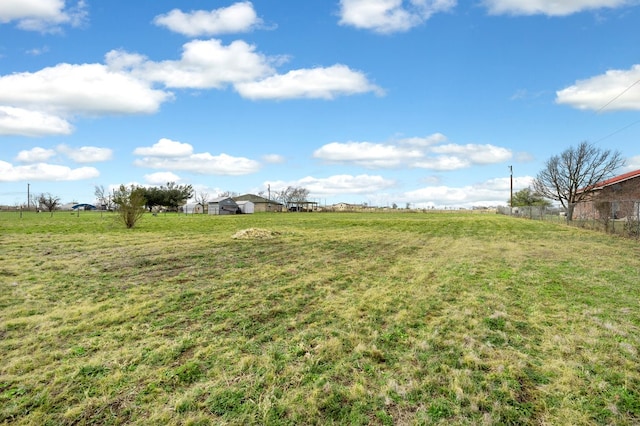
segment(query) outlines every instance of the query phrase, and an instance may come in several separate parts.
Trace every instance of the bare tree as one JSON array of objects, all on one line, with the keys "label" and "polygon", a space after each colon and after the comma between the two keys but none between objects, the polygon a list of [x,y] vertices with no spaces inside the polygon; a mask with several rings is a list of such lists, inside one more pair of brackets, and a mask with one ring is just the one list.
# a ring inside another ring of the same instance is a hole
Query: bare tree
[{"label": "bare tree", "polygon": [[543,170],[539,172],[533,183],[534,190],[543,196],[560,202],[567,212],[567,221],[573,220],[573,212],[575,204],[589,197],[593,186],[612,175],[615,170],[624,165],[624,160],[618,151],[605,150],[598,148],[587,142],[582,142],[576,147],[570,147],[561,153],[548,159]]},{"label": "bare tree", "polygon": [[209,194],[206,192],[201,192],[196,194],[194,198],[197,204],[200,204],[202,207],[202,212],[205,213],[205,209],[207,208],[209,199]]},{"label": "bare tree", "polygon": [[127,228],[133,228],[137,221],[141,218],[145,211],[145,205],[146,201],[143,188],[132,185],[128,187],[122,185],[113,193],[113,202],[117,205],[119,216]]},{"label": "bare tree", "polygon": [[42,193],[38,198],[38,202],[40,206],[50,212],[52,217],[54,210],[56,210],[60,202],[60,198],[53,196],[49,193]]},{"label": "bare tree", "polygon": [[306,202],[309,194],[309,190],[303,187],[297,187],[289,186],[279,191],[276,191],[274,195],[276,200],[288,207],[292,204],[301,203]]},{"label": "bare tree", "polygon": [[111,194],[105,189],[104,185],[95,186],[94,194],[97,200],[101,204],[101,209],[105,209],[110,210],[111,208]]}]

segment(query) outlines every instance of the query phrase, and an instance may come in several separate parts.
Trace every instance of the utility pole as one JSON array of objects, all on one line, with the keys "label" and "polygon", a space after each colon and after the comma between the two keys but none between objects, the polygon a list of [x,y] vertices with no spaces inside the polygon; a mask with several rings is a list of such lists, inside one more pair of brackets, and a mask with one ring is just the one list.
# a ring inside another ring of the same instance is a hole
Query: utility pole
[{"label": "utility pole", "polygon": [[513,168],[510,164],[509,168],[510,170],[510,215],[512,215],[513,211]]}]

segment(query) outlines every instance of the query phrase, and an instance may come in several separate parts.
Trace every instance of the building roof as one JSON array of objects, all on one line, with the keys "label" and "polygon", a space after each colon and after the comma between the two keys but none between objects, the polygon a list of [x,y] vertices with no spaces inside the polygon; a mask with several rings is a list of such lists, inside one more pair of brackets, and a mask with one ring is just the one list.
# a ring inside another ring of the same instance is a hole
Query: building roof
[{"label": "building roof", "polygon": [[254,203],[254,204],[259,203],[270,203],[274,205],[281,205],[283,204],[274,200],[270,200],[266,198],[257,195],[251,194],[246,194],[240,196],[234,197],[235,202],[236,201],[250,201]]},{"label": "building roof", "polygon": [[230,197],[222,196],[224,197],[217,197],[213,199],[208,201],[209,204],[214,203],[219,203],[226,200],[230,200],[235,202],[235,200],[234,200]]},{"label": "building roof", "polygon": [[640,177],[640,169],[634,171],[628,172],[614,177],[595,184],[589,189],[596,190],[600,190],[606,187],[626,181],[635,178]]}]

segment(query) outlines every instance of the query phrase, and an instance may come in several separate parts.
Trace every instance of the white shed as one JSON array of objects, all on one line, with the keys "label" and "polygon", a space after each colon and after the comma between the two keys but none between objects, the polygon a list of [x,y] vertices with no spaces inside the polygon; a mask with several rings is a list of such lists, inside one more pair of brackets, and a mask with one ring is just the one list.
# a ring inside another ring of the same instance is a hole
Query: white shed
[{"label": "white shed", "polygon": [[199,203],[188,203],[182,206],[183,210],[184,213],[191,214],[202,214],[204,211],[203,206]]},{"label": "white shed", "polygon": [[253,202],[249,201],[236,201],[237,204],[243,214],[253,214],[255,210],[255,206]]}]

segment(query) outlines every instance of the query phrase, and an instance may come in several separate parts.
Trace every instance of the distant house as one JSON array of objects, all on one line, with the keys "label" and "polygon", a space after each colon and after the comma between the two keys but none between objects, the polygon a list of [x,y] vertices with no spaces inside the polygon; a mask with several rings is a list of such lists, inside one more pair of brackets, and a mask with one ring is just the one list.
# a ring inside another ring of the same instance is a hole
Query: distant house
[{"label": "distant house", "polygon": [[284,208],[284,205],[274,200],[270,200],[266,198],[257,195],[251,194],[247,194],[239,196],[232,198],[238,203],[245,201],[249,201],[254,204],[254,212],[282,212]]},{"label": "distant house", "polygon": [[208,202],[208,214],[213,215],[227,215],[241,213],[241,211],[237,203],[232,198],[228,197],[219,197]]},{"label": "distant house", "polygon": [[574,208],[574,218],[579,219],[616,219],[629,218],[637,220],[640,219],[640,170],[635,170],[598,183],[591,187],[582,189],[582,192],[590,192],[583,201],[576,204]]},{"label": "distant house", "polygon": [[361,210],[365,207],[361,204],[352,204],[343,202],[339,202],[341,203],[333,204],[331,207],[332,210],[337,211],[348,211]]}]

